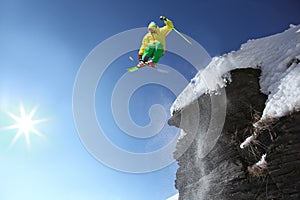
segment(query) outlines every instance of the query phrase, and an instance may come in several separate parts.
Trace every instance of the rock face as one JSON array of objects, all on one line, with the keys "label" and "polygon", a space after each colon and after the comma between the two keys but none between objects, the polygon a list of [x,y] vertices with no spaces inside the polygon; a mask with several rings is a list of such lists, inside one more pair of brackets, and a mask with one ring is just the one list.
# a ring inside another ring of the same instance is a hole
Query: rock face
[{"label": "rock face", "polygon": [[[300,113],[296,111],[287,116],[277,119],[273,119],[265,122],[256,129],[259,133],[255,141],[251,143],[248,147],[241,149],[240,144],[255,131],[253,124],[260,119],[261,112],[263,111],[267,97],[260,92],[259,83],[260,69],[236,69],[231,72],[231,83],[225,88],[226,96],[226,116],[219,135],[216,139],[216,142],[209,142],[205,141],[203,136],[208,129],[215,130],[217,127],[208,127],[212,120],[213,112],[218,112],[218,106],[223,102],[212,104],[212,97],[208,94],[202,95],[194,102],[173,115],[168,124],[175,126],[185,131],[185,135],[180,138],[177,145],[177,149],[174,156],[178,162],[179,166],[175,185],[179,192],[179,200],[194,200],[259,199],[300,199]],[[263,154],[266,154],[266,166],[262,168],[253,166],[261,159]],[[208,152],[203,155],[203,149],[207,149],[206,145],[212,145]],[[194,109],[194,105],[198,105],[199,109]]]}]

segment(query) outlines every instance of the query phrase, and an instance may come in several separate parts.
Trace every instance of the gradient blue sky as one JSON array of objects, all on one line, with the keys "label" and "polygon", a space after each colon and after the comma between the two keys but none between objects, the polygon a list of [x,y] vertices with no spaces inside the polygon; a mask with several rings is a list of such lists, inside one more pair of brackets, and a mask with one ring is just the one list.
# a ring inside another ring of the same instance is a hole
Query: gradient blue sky
[{"label": "gradient blue sky", "polygon": [[[39,105],[35,118],[50,118],[47,122],[37,124],[36,128],[44,134],[45,139],[31,134],[31,145],[29,150],[24,137],[20,137],[11,149],[9,146],[17,130],[0,130],[0,199],[9,200],[29,199],[34,200],[42,199],[75,200],[162,200],[176,193],[174,182],[177,165],[173,164],[161,170],[145,174],[133,174],[120,172],[109,168],[99,162],[88,153],[78,137],[73,119],[72,106],[72,95],[75,78],[81,64],[93,48],[106,39],[123,31],[146,26],[152,20],[159,22],[159,16],[164,15],[172,19],[176,27],[202,45],[211,56],[218,56],[233,50],[238,50],[241,44],[249,40],[277,33],[287,29],[290,24],[300,24],[300,2],[296,0],[224,0],[146,1],[121,1],[109,0],[105,1],[87,0],[0,0],[0,127],[10,125],[15,122],[8,116],[7,112],[18,113],[19,106],[22,102],[27,113],[37,105]],[[137,102],[145,101],[145,104],[132,104],[130,109],[140,111],[135,113],[138,123],[147,123],[148,106],[154,103],[162,103],[169,107],[175,98],[166,88],[147,86],[146,90],[136,93]],[[142,143],[124,137],[115,132],[108,137],[123,148],[137,152],[148,150]],[[133,63],[127,55],[121,59],[126,60],[119,70],[116,65],[112,66],[105,76],[107,85],[106,92],[113,86],[108,83],[113,83],[124,73],[127,66]],[[179,68],[184,61],[173,60],[171,55],[163,60]],[[106,111],[107,117],[99,116],[105,120],[108,130],[113,122],[110,113]],[[104,109],[110,103],[109,99],[105,99],[95,106],[99,109]],[[147,148],[158,148],[165,143],[158,138],[155,145]],[[192,78],[196,71],[183,72],[187,79]],[[154,100],[148,97],[148,91],[153,92]],[[134,51],[130,56],[136,56]]]}]

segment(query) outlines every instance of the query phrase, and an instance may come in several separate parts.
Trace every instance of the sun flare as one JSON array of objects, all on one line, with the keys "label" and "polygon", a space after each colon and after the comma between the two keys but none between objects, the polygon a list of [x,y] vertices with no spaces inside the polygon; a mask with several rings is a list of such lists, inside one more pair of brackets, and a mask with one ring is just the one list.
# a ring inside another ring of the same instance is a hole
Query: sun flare
[{"label": "sun flare", "polygon": [[47,121],[47,119],[33,119],[34,116],[37,110],[37,107],[31,110],[29,114],[26,114],[25,110],[23,105],[21,103],[20,108],[20,115],[18,116],[10,112],[7,113],[11,118],[15,120],[15,124],[2,128],[3,130],[16,129],[17,129],[17,133],[16,134],[11,142],[10,146],[13,146],[16,141],[23,135],[25,137],[28,147],[30,147],[30,134],[32,134],[32,133],[41,137],[45,137],[44,136],[41,132],[36,129],[34,125],[38,124],[42,122]]}]

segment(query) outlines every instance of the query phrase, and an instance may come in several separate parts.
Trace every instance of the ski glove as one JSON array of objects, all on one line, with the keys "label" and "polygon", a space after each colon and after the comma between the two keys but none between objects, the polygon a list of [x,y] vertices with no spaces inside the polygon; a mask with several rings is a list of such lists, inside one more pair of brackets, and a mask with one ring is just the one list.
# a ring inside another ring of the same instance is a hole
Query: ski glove
[{"label": "ski glove", "polygon": [[143,61],[142,56],[143,55],[138,55],[139,62],[140,61],[147,62],[149,58],[150,57],[145,57]]},{"label": "ski glove", "polygon": [[160,16],[160,19],[163,20],[166,25],[171,29],[175,28],[174,27],[173,23],[167,18],[164,16]]},{"label": "ski glove", "polygon": [[138,55],[138,60],[141,61],[142,61],[142,55]]},{"label": "ski glove", "polygon": [[168,19],[164,16],[160,16],[160,20],[166,21]]}]

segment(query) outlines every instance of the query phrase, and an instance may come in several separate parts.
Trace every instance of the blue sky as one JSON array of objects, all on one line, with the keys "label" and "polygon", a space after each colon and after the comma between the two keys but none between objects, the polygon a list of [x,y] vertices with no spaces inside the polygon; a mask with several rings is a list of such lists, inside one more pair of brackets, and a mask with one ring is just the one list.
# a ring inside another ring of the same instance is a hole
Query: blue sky
[{"label": "blue sky", "polygon": [[[34,126],[45,136],[41,137],[30,133],[30,148],[27,143],[23,134],[11,147],[10,144],[18,130],[0,130],[0,199],[11,200],[23,199],[100,200],[162,200],[176,193],[174,186],[175,173],[178,166],[174,163],[162,169],[147,173],[127,173],[111,168],[100,162],[89,152],[80,139],[73,117],[72,96],[77,73],[85,59],[96,46],[107,39],[124,31],[147,26],[150,21],[155,20],[160,26],[159,15],[165,15],[173,21],[177,29],[186,34],[203,46],[210,56],[216,56],[239,49],[240,45],[248,40],[270,35],[280,32],[288,28],[289,24],[300,24],[300,2],[296,0],[241,0],[159,1],[135,1],[57,0],[48,1],[44,0],[0,0],[0,128],[16,123],[7,113],[19,114],[19,108],[22,103],[27,114],[36,106],[38,106],[33,119],[49,119]],[[109,66],[98,85],[95,97],[95,107],[98,120],[110,140],[119,147],[131,152],[145,152],[159,150],[178,134],[174,127],[164,127],[162,132],[153,137],[145,139],[136,139],[124,134],[115,123],[110,108],[112,90],[115,84],[126,72],[126,67],[136,64],[128,56],[136,58],[137,50],[123,55]],[[129,107],[137,124],[143,126],[149,124],[148,110],[152,104],[162,104],[167,111],[176,97],[166,88],[155,84],[143,86],[132,95]],[[187,61],[171,53],[166,53],[161,62],[176,69],[189,81],[197,72]],[[142,39],[137,37],[137,42]]]}]

